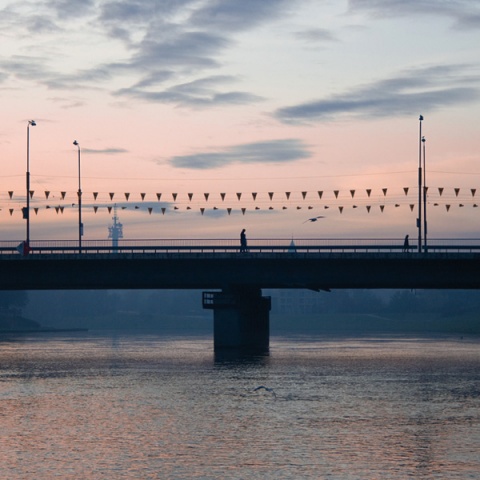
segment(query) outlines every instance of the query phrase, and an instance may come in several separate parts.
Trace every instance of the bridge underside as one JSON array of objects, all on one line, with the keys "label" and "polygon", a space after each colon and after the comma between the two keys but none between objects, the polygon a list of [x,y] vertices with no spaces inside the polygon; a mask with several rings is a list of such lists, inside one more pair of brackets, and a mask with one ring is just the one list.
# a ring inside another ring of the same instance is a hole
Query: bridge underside
[{"label": "bridge underside", "polygon": [[313,253],[300,253],[194,254],[84,254],[13,256],[0,257],[0,290],[112,289],[216,289],[216,292],[204,292],[203,307],[214,310],[214,349],[237,348],[261,351],[268,351],[270,299],[261,295],[261,288],[298,288],[318,290],[347,289],[480,289],[480,254],[466,253],[430,253],[426,254],[374,253],[349,254]]},{"label": "bridge underside", "polygon": [[326,253],[301,254],[289,253],[223,254],[181,253],[177,254],[137,254],[33,255],[28,257],[10,256],[6,259],[0,258],[0,290],[81,289],[220,289],[237,285],[259,288],[304,288],[322,290],[347,288],[378,289],[404,288],[429,289],[480,289],[480,254],[468,253],[405,254],[395,253],[330,254]]}]

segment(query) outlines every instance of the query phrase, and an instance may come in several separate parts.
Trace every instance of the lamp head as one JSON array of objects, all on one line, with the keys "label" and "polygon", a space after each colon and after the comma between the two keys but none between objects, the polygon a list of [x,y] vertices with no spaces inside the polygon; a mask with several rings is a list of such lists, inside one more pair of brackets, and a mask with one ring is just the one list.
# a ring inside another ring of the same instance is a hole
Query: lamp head
[{"label": "lamp head", "polygon": [[424,144],[426,141],[425,136],[422,136],[422,139],[421,139]]},{"label": "lamp head", "polygon": [[73,142],[73,145],[78,146],[79,145],[77,141],[75,139]]},{"label": "lamp head", "polygon": [[30,120],[29,122],[28,120],[29,125],[34,126],[36,126],[36,122],[34,120]]},{"label": "lamp head", "polygon": [[423,115],[420,115],[419,118],[420,121],[423,121],[424,119]]}]

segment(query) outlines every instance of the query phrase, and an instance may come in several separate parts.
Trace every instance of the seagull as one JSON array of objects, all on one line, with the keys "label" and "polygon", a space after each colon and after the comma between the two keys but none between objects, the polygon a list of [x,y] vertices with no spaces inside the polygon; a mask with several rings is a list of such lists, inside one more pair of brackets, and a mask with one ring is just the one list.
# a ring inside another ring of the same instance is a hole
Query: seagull
[{"label": "seagull", "polygon": [[312,223],[317,221],[317,220],[321,218],[326,218],[323,216],[316,216],[318,217],[313,217],[309,219],[302,223],[312,222]]},{"label": "seagull", "polygon": [[272,388],[266,387],[262,385],[257,387],[252,391],[257,391],[261,389],[263,389],[268,392],[272,393],[275,398],[276,398],[276,394],[274,390]]}]

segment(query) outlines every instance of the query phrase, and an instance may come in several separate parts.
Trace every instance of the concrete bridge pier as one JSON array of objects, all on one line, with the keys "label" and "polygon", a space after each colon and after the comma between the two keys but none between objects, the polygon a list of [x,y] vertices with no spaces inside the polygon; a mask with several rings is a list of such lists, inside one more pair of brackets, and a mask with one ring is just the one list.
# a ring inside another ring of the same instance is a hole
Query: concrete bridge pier
[{"label": "concrete bridge pier", "polygon": [[258,353],[267,353],[269,348],[269,314],[271,307],[271,298],[262,296],[261,288],[238,286],[215,292],[203,292],[203,307],[214,311],[214,350],[219,351],[227,349],[233,349]]}]

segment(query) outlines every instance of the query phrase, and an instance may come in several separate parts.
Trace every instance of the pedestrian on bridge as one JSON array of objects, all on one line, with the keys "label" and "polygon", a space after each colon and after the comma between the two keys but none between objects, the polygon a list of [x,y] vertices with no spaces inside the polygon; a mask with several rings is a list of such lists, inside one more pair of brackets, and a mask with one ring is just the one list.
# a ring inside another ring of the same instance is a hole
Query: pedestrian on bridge
[{"label": "pedestrian on bridge", "polygon": [[410,248],[409,241],[409,236],[408,233],[405,237],[404,241],[403,252],[404,252],[408,253]]},{"label": "pedestrian on bridge", "polygon": [[241,232],[240,237],[240,253],[243,253],[247,252],[247,246],[246,231],[244,228]]}]

